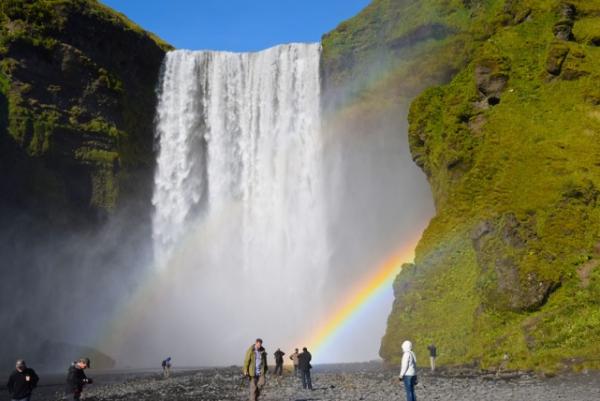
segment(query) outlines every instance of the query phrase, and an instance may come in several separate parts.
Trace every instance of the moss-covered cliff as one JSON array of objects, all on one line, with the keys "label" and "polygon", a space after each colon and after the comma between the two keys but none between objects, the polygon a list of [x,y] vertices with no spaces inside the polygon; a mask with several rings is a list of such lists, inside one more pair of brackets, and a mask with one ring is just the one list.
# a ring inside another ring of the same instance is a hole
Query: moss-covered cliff
[{"label": "moss-covered cliff", "polygon": [[380,1],[324,38],[325,75],[331,88],[341,87],[368,71],[372,53],[386,53],[387,75],[377,83],[355,89],[359,94],[348,116],[364,115],[377,104],[396,108],[427,87],[411,104],[409,118],[409,141],[414,160],[428,176],[438,212],[419,243],[414,264],[406,265],[394,283],[395,301],[380,353],[387,362],[399,362],[402,340],[409,338],[416,342],[419,355],[426,355],[426,345],[433,342],[439,347],[442,364],[475,364],[484,368],[531,368],[544,371],[600,367],[600,222],[599,204],[600,170],[600,1],[594,0],[470,0]]},{"label": "moss-covered cliff", "polygon": [[113,211],[126,200],[143,194],[146,202],[149,198],[153,160],[153,119],[156,99],[155,88],[164,54],[169,46],[132,23],[123,16],[92,0],[3,0],[0,4],[0,195],[2,203],[54,220],[95,219]]}]

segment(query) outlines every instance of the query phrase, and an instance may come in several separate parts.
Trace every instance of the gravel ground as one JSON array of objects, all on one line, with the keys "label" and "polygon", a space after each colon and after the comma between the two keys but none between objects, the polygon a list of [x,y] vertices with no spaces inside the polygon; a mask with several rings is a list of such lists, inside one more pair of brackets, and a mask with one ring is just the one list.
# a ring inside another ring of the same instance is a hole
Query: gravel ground
[{"label": "gravel ground", "polygon": [[[420,382],[416,389],[418,400],[457,401],[507,400],[516,401],[556,401],[561,400],[600,401],[600,373],[569,375],[544,379],[529,375],[506,375],[500,378],[493,375],[478,375],[453,372],[433,376],[421,371],[419,378]],[[85,390],[85,399],[89,401],[110,401],[115,400],[148,401],[168,400],[179,401],[212,401],[223,400],[240,401],[248,399],[248,384],[239,376],[240,368],[205,369],[178,373],[168,379],[164,379],[157,373],[129,374],[125,375],[107,374],[96,376],[95,384]],[[397,370],[384,368],[380,363],[319,366],[312,370],[314,391],[302,390],[299,381],[288,372],[280,379],[268,375],[266,386],[260,399],[264,401],[347,401],[359,400],[372,401],[405,400],[404,387],[396,380]],[[49,387],[35,395],[34,401],[58,400],[57,389]]]}]

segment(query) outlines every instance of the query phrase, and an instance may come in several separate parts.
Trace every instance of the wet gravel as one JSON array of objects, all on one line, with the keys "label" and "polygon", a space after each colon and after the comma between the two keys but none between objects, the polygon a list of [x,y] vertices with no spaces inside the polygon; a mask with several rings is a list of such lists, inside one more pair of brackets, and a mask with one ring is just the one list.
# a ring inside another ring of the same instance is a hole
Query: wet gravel
[{"label": "wet gravel", "polygon": [[[542,378],[527,374],[504,374],[499,376],[492,374],[474,374],[452,371],[432,375],[424,371],[419,374],[420,383],[417,387],[418,400],[461,401],[503,400],[520,401],[556,401],[561,400],[600,401],[600,373],[564,375],[552,378]],[[96,377],[96,383],[85,390],[85,399],[89,401],[129,400],[144,401],[172,400],[177,401],[211,401],[224,400],[239,401],[248,399],[248,383],[241,378],[239,367],[204,369],[177,373],[169,379],[164,379],[157,373],[117,375],[101,375]],[[316,366],[313,370],[313,391],[302,390],[299,381],[288,370],[283,378],[267,376],[267,384],[260,399],[266,401],[344,401],[359,400],[372,401],[405,400],[404,386],[397,381],[397,369],[389,369],[378,363]],[[35,397],[36,401],[57,400],[61,398],[59,393],[45,391]]]}]

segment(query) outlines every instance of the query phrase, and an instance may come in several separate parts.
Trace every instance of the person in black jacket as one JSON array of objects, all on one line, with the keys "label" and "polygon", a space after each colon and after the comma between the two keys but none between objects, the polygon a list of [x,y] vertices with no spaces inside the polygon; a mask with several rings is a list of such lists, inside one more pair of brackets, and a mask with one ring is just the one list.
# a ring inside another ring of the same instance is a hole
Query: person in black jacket
[{"label": "person in black jacket", "polygon": [[283,360],[283,356],[286,354],[278,348],[276,352],[274,354],[276,364],[275,371],[275,375],[282,376],[284,359]]},{"label": "person in black jacket", "polygon": [[435,368],[436,364],[435,363],[437,355],[437,349],[435,345],[434,344],[430,344],[427,348],[428,348],[430,356],[430,361],[431,371],[432,373],[435,372]]},{"label": "person in black jacket", "polygon": [[34,370],[26,366],[26,362],[23,360],[16,360],[16,369],[10,376],[7,384],[7,388],[13,401],[30,401],[33,389],[35,388],[39,380],[39,378]]},{"label": "person in black jacket", "polygon": [[66,392],[67,400],[72,401],[76,401],[80,400],[84,385],[92,383],[92,379],[87,377],[84,370],[90,367],[90,358],[81,358],[71,365],[68,371],[66,386]]},{"label": "person in black jacket", "polygon": [[303,352],[299,354],[298,358],[299,362],[299,368],[302,381],[303,388],[306,389],[313,390],[312,385],[310,370],[312,367],[310,363],[312,358],[311,354],[308,351],[306,347],[304,347]]}]

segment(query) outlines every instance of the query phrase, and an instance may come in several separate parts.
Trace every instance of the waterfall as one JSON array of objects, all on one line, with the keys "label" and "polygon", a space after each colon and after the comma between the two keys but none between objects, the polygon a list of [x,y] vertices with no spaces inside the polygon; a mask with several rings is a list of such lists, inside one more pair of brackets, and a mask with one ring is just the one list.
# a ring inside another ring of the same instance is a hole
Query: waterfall
[{"label": "waterfall", "polygon": [[[153,238],[157,266],[186,278],[173,282],[181,302],[187,302],[181,293],[190,293],[198,303],[210,302],[214,311],[203,322],[228,334],[234,322],[225,322],[221,315],[232,309],[223,293],[235,292],[235,303],[248,297],[253,305],[240,305],[238,320],[252,307],[261,308],[273,319],[293,318],[302,320],[309,311],[317,308],[317,294],[327,272],[329,255],[324,193],[323,139],[321,133],[319,64],[321,47],[317,44],[289,44],[254,53],[240,53],[178,50],[167,53],[160,83],[156,125],[159,147],[153,199]],[[311,290],[313,301],[301,303],[296,300]],[[288,337],[298,328],[291,327]]]}]

